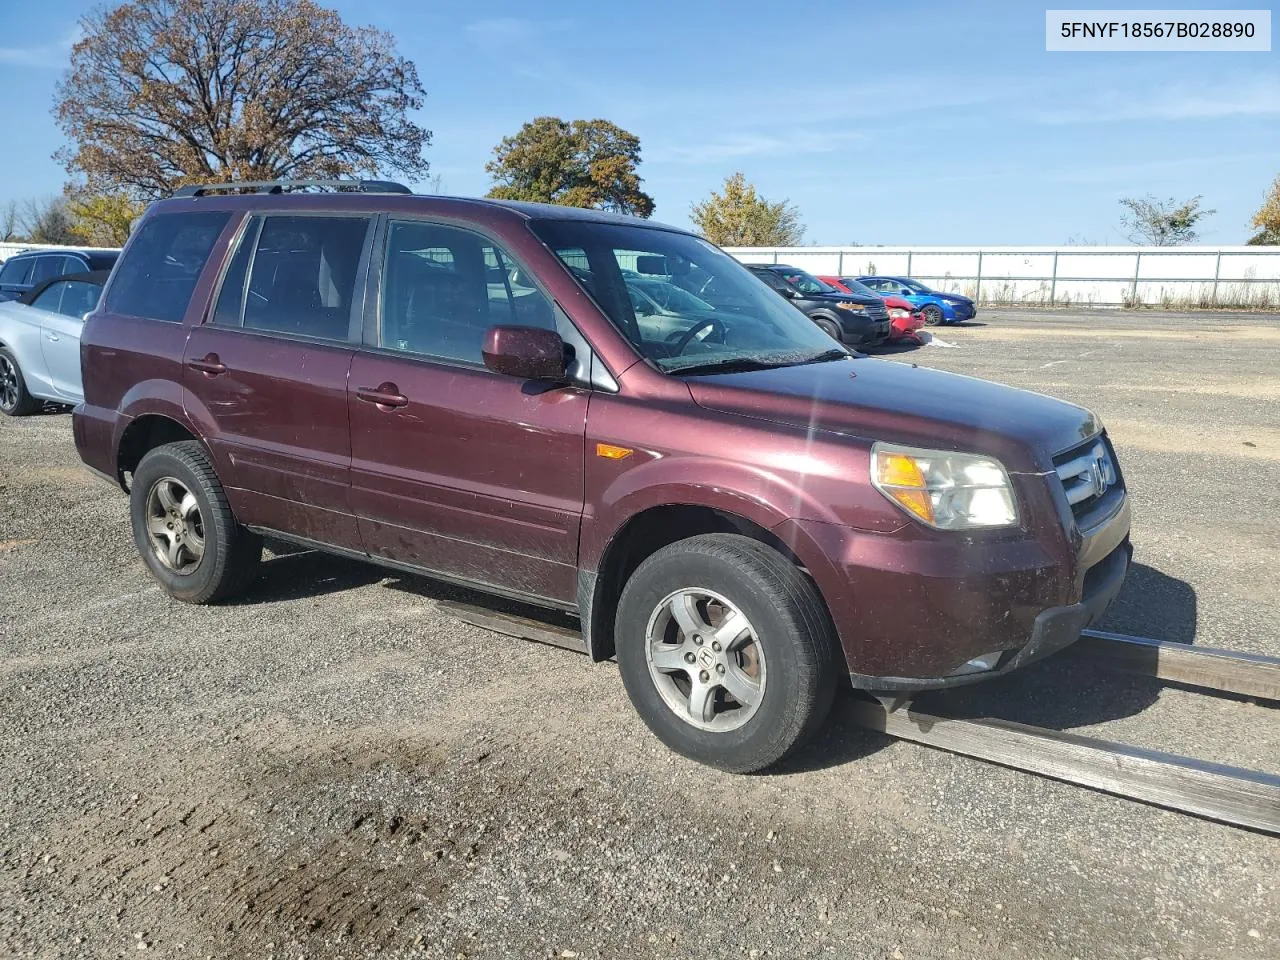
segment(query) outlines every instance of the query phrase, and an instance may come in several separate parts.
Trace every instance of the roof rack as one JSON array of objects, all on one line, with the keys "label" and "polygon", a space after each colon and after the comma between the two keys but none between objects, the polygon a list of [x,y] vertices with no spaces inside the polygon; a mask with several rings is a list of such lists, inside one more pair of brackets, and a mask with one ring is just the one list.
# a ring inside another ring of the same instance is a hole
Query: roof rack
[{"label": "roof rack", "polygon": [[318,187],[352,190],[365,193],[413,194],[409,188],[396,182],[380,180],[280,180],[276,181],[244,181],[216,184],[182,186],[171,195],[176,198],[189,197],[200,197],[218,191],[252,192],[258,194],[281,194],[287,191]]}]

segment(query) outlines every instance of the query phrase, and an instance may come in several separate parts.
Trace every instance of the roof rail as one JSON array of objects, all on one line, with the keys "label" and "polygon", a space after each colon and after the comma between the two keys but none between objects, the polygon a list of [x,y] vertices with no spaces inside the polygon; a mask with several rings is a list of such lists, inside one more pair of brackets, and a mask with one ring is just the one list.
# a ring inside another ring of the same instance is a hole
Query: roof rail
[{"label": "roof rail", "polygon": [[189,185],[181,187],[171,195],[176,198],[204,196],[217,191],[227,191],[250,192],[260,194],[281,194],[287,191],[317,187],[325,187],[337,190],[345,189],[366,193],[412,194],[409,188],[396,182],[380,180],[335,180],[302,180],[246,181],[201,185]]}]

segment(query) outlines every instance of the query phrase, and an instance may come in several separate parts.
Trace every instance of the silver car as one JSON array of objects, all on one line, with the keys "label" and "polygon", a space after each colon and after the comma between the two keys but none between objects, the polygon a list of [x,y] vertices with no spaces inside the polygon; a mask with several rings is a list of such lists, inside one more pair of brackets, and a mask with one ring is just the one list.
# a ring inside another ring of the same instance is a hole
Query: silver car
[{"label": "silver car", "polygon": [[0,303],[0,414],[17,416],[36,412],[47,402],[74,405],[83,399],[80,359],[80,336],[85,316],[96,307],[109,271],[99,270],[55,277],[30,290],[19,299]]}]

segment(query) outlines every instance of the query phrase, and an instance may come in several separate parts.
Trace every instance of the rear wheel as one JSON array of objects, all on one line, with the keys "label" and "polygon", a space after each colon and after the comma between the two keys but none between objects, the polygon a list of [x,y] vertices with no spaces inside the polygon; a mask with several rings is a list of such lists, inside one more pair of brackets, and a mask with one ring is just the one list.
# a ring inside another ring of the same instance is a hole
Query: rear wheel
[{"label": "rear wheel", "polygon": [[835,689],[835,637],[820,597],[806,576],[774,549],[741,535],[715,534],[692,537],[661,549],[641,563],[626,585],[618,606],[616,628],[618,664],[628,693],[643,721],[671,749],[695,760],[733,772],[751,772],[770,766],[804,743],[828,716]]},{"label": "rear wheel", "polygon": [[940,307],[935,304],[927,304],[921,310],[926,325],[933,326],[937,325],[943,322],[944,316]]},{"label": "rear wheel", "polygon": [[192,440],[162,445],[145,454],[134,473],[130,492],[131,520],[136,546],[154,577],[169,595],[185,602],[201,604],[224,599],[241,591],[256,577],[262,550],[261,539],[237,523],[202,445]]},{"label": "rear wheel", "polygon": [[8,348],[0,348],[0,412],[8,416],[22,416],[35,412],[40,406],[40,401],[30,395],[16,358]]}]

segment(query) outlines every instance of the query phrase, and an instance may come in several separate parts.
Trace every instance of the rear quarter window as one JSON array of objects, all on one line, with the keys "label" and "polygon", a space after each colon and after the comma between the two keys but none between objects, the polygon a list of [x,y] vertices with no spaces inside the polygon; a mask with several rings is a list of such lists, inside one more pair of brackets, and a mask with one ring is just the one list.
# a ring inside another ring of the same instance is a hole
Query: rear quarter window
[{"label": "rear quarter window", "polygon": [[116,268],[104,306],[109,312],[170,322],[182,322],[197,282],[215,242],[230,218],[230,213],[222,211],[203,211],[190,213],[161,214],[150,218],[142,224]]}]

